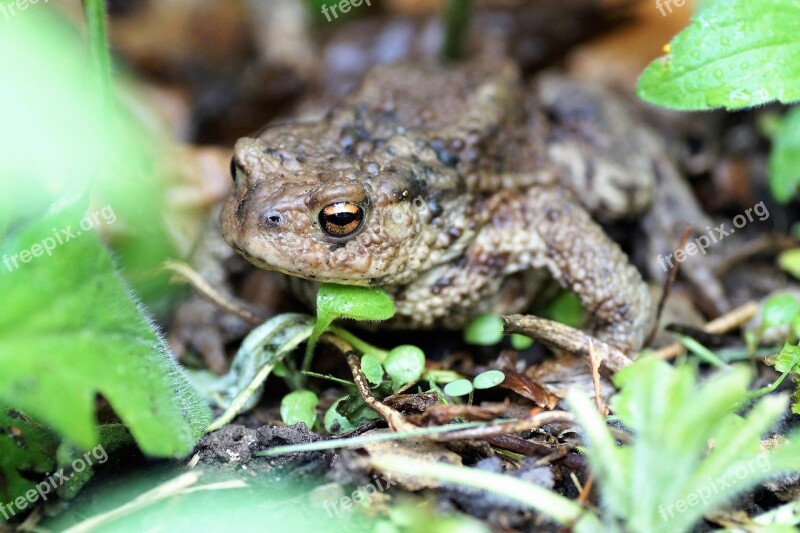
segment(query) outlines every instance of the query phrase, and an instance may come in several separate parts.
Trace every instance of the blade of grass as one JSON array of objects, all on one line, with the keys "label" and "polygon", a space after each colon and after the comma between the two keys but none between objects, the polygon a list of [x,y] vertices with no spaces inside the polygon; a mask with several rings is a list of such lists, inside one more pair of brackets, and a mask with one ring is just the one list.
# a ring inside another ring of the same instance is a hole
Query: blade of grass
[{"label": "blade of grass", "polygon": [[431,427],[413,431],[385,433],[373,435],[339,439],[330,439],[322,441],[276,447],[256,453],[257,456],[273,456],[291,453],[318,451],[339,448],[358,447],[372,443],[415,438],[458,430],[483,426],[491,424],[486,422],[468,422]]},{"label": "blade of grass", "polygon": [[406,476],[410,475],[482,490],[508,498],[535,510],[562,525],[578,532],[603,531],[604,527],[599,518],[568,498],[535,484],[508,476],[467,467],[425,462],[397,455],[383,454],[371,458],[372,464],[381,470],[395,472]]}]

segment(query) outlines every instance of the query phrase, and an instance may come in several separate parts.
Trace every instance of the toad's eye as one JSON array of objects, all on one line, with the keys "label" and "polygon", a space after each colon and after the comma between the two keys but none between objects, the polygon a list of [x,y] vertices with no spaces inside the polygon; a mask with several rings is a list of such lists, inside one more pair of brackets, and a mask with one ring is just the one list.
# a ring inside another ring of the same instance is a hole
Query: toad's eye
[{"label": "toad's eye", "polygon": [[333,237],[345,237],[354,233],[362,225],[364,218],[364,210],[359,205],[349,202],[337,202],[328,205],[321,210],[319,214],[319,223],[324,232]]}]

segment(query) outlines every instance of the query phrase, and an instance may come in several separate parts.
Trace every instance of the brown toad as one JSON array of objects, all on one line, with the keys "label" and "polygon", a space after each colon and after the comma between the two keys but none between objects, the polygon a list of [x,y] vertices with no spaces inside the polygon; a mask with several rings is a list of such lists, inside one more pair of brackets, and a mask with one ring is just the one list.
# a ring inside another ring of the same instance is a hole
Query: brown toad
[{"label": "brown toad", "polygon": [[654,189],[653,159],[659,146],[651,133],[633,120],[619,102],[599,89],[583,87],[558,76],[542,76],[531,85],[523,84],[514,65],[473,63],[455,66],[405,64],[375,68],[358,91],[320,122],[271,125],[256,138],[239,139],[231,166],[235,185],[221,212],[221,228],[226,241],[254,265],[290,274],[293,287],[309,299],[317,282],[378,286],[389,292],[397,304],[392,326],[458,328],[480,312],[510,313],[524,311],[552,279],[577,294],[590,317],[589,332],[626,352],[640,348],[652,325],[653,311],[647,287],[621,250],[591,217],[612,220],[637,214],[648,206]]}]

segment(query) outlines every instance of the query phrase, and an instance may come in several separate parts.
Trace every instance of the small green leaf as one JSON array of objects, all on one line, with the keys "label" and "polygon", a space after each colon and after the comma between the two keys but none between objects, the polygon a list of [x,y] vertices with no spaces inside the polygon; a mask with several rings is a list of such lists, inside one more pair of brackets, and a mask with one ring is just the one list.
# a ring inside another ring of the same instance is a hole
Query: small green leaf
[{"label": "small green leaf", "polygon": [[491,346],[500,342],[503,337],[503,329],[504,325],[500,316],[492,314],[483,314],[475,318],[467,327],[464,332],[464,341],[470,344],[485,346]]},{"label": "small green leaf", "polygon": [[686,110],[700,110],[716,108],[738,109],[760,105],[776,100],[786,103],[800,99],[800,41],[797,29],[800,25],[800,5],[794,0],[706,0],[688,27],[671,41],[669,54],[651,63],[645,70],[638,83],[637,92],[644,101],[670,108]]},{"label": "small green leaf", "polygon": [[778,263],[781,268],[796,278],[800,280],[800,249],[791,249],[793,250],[788,250],[781,253],[778,258]]},{"label": "small green leaf", "polygon": [[339,318],[346,318],[361,321],[378,321],[387,320],[394,315],[394,303],[386,293],[379,289],[368,287],[331,284],[326,283],[320,286],[317,296],[317,319],[311,337],[308,342],[302,370],[309,370],[314,347],[319,337],[333,321]]},{"label": "small green leaf", "polygon": [[368,354],[364,354],[361,359],[361,369],[368,381],[374,385],[379,385],[383,379],[384,370],[379,360],[374,355]]},{"label": "small green leaf", "polygon": [[794,346],[787,342],[781,351],[771,364],[779,372],[783,373],[791,369],[797,371],[798,369],[798,362],[800,362],[800,346]]},{"label": "small green leaf", "polygon": [[387,373],[392,379],[393,388],[396,390],[406,384],[416,382],[420,377],[425,367],[425,356],[423,351],[418,347],[411,345],[402,345],[396,347],[390,351],[384,363],[384,367]]},{"label": "small green leaf", "polygon": [[475,389],[488,389],[496,386],[502,383],[505,379],[505,375],[502,371],[496,370],[490,370],[477,375],[473,381]]},{"label": "small green leaf", "polygon": [[[800,187],[800,107],[795,107],[785,117],[777,133],[773,138],[773,146],[769,160],[769,179],[770,187],[773,197],[779,202],[785,204],[795,197]],[[796,259],[797,268],[796,272],[800,272],[800,259]]]},{"label": "small green leaf", "polygon": [[460,379],[449,383],[445,385],[444,389],[444,393],[449,396],[454,397],[464,396],[470,394],[473,390],[473,385],[469,380],[465,379]]},{"label": "small green leaf", "polygon": [[762,312],[762,321],[761,330],[765,329],[785,326],[790,325],[800,312],[800,301],[792,295],[777,295],[769,298],[764,304]]},{"label": "small green leaf", "polygon": [[573,292],[568,291],[564,291],[544,308],[541,313],[541,316],[567,325],[573,327],[578,328],[585,322],[585,314],[579,299]]},{"label": "small green leaf", "polygon": [[520,351],[525,350],[531,347],[534,343],[533,339],[523,335],[514,333],[510,335],[510,339],[512,347],[516,350]]},{"label": "small green leaf", "polygon": [[324,424],[326,431],[333,434],[350,431],[357,428],[347,418],[338,412],[337,407],[346,397],[343,397],[336,401],[326,412],[324,419]]},{"label": "small green leaf", "polygon": [[291,425],[302,422],[309,428],[313,427],[317,417],[316,407],[318,403],[318,398],[316,394],[311,391],[305,390],[299,390],[290,393],[283,397],[280,408],[281,417],[284,423]]}]

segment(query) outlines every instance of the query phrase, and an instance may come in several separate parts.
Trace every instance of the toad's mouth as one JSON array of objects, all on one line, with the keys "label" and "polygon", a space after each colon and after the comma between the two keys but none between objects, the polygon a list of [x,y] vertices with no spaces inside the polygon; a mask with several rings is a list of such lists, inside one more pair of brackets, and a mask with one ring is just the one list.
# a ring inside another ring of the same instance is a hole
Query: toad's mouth
[{"label": "toad's mouth", "polygon": [[331,271],[330,268],[326,268],[330,261],[315,261],[310,263],[302,260],[304,255],[300,253],[288,258],[283,258],[283,254],[277,253],[264,253],[254,254],[243,248],[234,242],[230,242],[231,247],[250,263],[261,269],[277,272],[289,276],[316,282],[366,286],[374,285],[374,279],[368,277],[361,273],[352,271],[345,268]]}]

